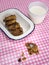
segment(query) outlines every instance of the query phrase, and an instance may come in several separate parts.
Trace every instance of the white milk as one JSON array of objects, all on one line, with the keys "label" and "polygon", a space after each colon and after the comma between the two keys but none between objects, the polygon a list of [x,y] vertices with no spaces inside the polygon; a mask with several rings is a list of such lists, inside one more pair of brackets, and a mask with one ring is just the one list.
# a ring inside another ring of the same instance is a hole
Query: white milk
[{"label": "white milk", "polygon": [[30,12],[35,15],[42,15],[46,13],[46,11],[43,7],[39,6],[34,6],[30,8]]},{"label": "white milk", "polygon": [[32,21],[36,24],[37,24],[41,23],[44,19],[48,9],[47,8],[42,2],[32,2],[29,6],[29,14],[31,18]]}]

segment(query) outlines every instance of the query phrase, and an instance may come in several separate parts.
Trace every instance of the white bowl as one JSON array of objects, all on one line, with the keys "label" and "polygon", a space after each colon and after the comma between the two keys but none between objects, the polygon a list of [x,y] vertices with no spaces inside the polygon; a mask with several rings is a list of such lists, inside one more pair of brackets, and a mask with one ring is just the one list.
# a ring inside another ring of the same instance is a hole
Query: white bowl
[{"label": "white bowl", "polygon": [[[20,39],[26,36],[31,33],[34,29],[34,25],[32,21],[30,20],[17,9],[9,9],[0,13],[0,28],[5,32],[8,37],[16,40]],[[15,36],[10,33],[5,26],[5,23],[3,21],[4,18],[10,15],[14,15],[15,13],[17,21],[19,23],[23,29],[23,34],[18,36]]]}]

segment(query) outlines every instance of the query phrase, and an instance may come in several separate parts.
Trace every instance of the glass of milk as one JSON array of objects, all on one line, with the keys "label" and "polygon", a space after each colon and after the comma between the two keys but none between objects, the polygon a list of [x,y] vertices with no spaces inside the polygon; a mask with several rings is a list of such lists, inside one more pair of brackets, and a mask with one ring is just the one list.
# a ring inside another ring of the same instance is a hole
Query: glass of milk
[{"label": "glass of milk", "polygon": [[31,19],[34,23],[34,24],[38,24],[42,22],[43,21],[45,17],[47,12],[48,12],[48,8],[44,3],[37,1],[38,2],[34,2],[30,3],[29,8],[28,6],[29,11],[29,15]]}]

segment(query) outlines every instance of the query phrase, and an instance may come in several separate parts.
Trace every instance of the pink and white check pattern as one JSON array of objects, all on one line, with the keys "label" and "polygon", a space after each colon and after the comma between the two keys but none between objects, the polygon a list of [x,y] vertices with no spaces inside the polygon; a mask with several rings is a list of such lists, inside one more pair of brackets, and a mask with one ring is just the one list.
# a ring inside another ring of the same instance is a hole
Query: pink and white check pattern
[{"label": "pink and white check pattern", "polygon": [[[49,13],[48,13],[43,23],[39,24],[40,25],[35,25],[35,29],[34,30],[31,34],[24,38],[20,40],[16,40],[18,41],[10,39],[6,36],[2,30],[0,30],[0,65],[49,65]],[[27,6],[28,8],[29,3],[35,1],[33,0],[0,0],[0,12],[2,12],[2,11],[7,9],[10,8],[17,8],[23,12],[23,13],[27,15],[28,13]],[[25,46],[25,42],[26,44],[28,42],[32,42],[37,44],[39,49],[39,54],[38,55],[34,54],[30,56],[29,55]],[[18,57],[19,59],[22,51],[26,54],[24,55],[28,58],[26,60],[19,63],[17,60],[18,60]],[[49,8],[49,0],[39,0],[47,4]]]}]

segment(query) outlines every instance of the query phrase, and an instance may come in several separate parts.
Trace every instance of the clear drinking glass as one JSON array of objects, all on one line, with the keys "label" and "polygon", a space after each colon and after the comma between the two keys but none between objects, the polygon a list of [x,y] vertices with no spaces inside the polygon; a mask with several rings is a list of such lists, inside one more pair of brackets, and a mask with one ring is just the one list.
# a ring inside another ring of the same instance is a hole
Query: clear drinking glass
[{"label": "clear drinking glass", "polygon": [[[28,8],[29,10],[29,15],[31,19],[34,23],[34,24],[38,24],[42,22],[44,19],[48,11],[48,7],[43,3],[39,1],[35,2],[31,2]],[[45,9],[46,12],[44,14],[40,15],[37,14],[37,15],[31,12],[30,9],[30,8],[34,6],[39,6]]]}]

